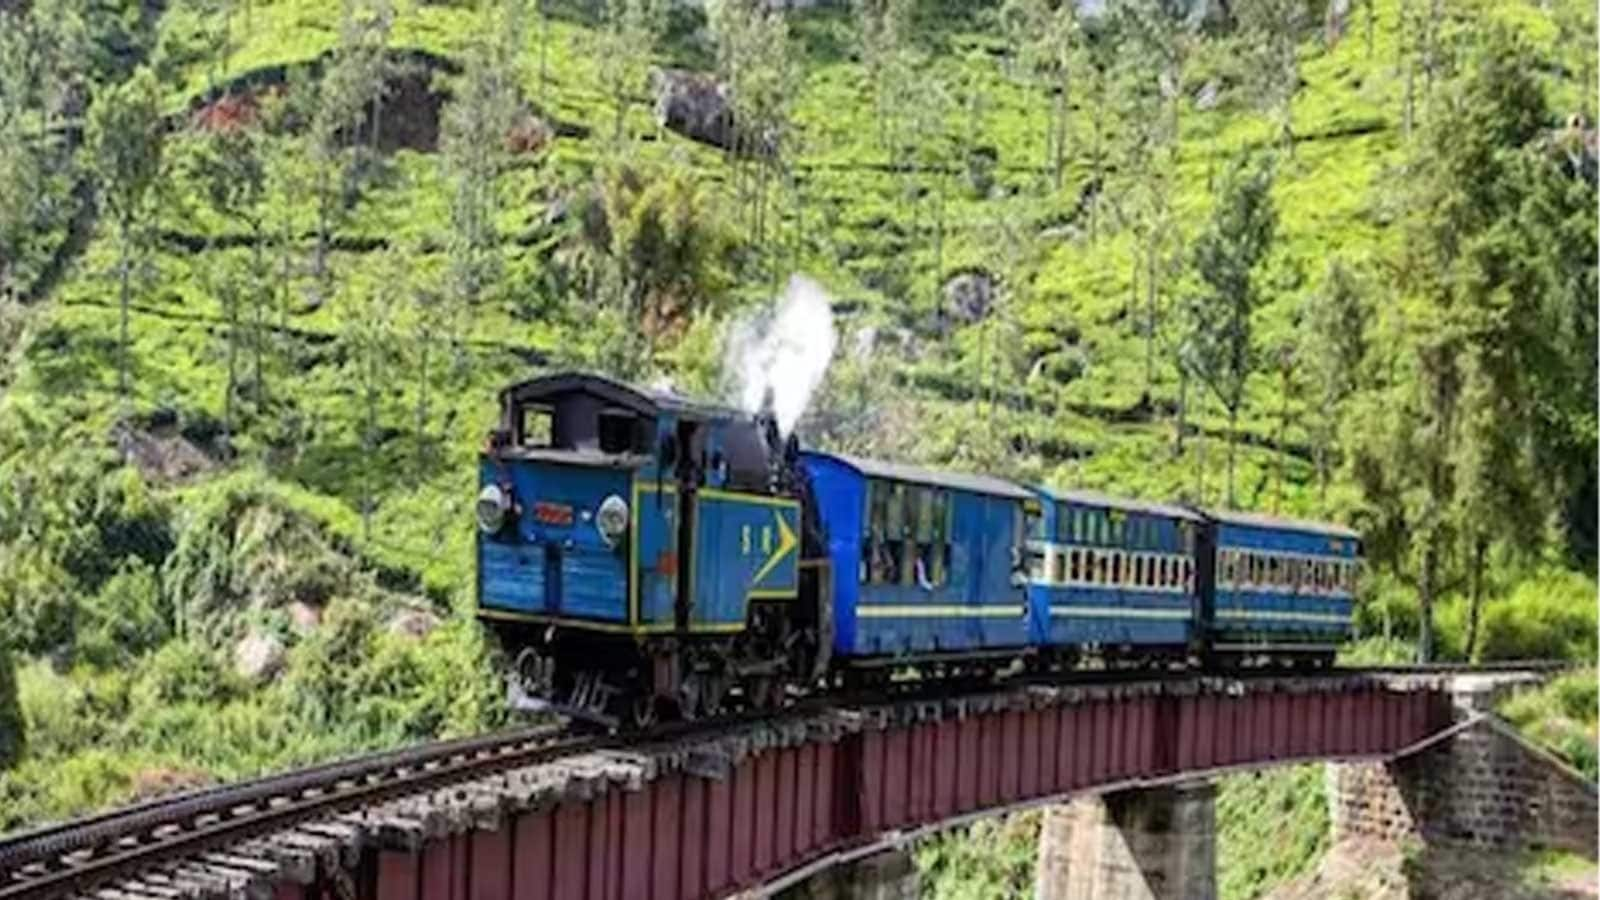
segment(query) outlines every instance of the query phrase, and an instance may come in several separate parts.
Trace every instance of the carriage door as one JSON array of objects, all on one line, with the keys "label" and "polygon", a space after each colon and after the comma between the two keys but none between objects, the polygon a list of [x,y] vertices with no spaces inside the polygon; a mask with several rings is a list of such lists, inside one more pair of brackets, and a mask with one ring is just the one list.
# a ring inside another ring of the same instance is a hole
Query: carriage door
[{"label": "carriage door", "polygon": [[696,519],[698,490],[703,480],[705,448],[705,430],[702,423],[680,419],[676,427],[676,439],[679,450],[676,471],[678,486],[678,534],[677,545],[679,553],[676,599],[674,607],[674,624],[678,631],[686,631],[692,618],[694,599],[694,558],[699,549],[694,539],[698,526]]},{"label": "carriage door", "polygon": [[1216,580],[1217,528],[1215,523],[1207,521],[1198,523],[1180,522],[1179,528],[1182,552],[1193,556],[1195,573],[1192,589],[1195,595],[1192,599],[1195,617],[1194,628],[1196,638],[1204,640],[1213,627],[1216,601]]}]

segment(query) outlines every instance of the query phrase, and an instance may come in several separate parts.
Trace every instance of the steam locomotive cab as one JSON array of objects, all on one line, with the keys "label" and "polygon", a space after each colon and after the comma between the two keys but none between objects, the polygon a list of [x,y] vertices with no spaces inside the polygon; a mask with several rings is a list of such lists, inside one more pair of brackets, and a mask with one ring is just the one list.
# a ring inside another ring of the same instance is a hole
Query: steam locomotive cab
[{"label": "steam locomotive cab", "polygon": [[754,703],[770,702],[782,676],[810,663],[796,649],[816,645],[814,605],[799,604],[802,516],[774,429],[758,417],[688,401],[671,393],[647,392],[597,376],[562,374],[516,384],[501,393],[502,416],[481,457],[477,517],[477,610],[514,660],[513,703],[549,707],[608,723],[647,724],[659,715],[692,716],[716,712],[732,691]]}]

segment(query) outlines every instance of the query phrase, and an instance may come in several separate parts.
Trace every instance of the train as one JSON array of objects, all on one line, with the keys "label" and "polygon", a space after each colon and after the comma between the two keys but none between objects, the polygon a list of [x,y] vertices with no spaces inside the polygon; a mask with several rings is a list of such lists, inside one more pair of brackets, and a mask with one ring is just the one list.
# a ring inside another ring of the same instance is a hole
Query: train
[{"label": "train", "polygon": [[1252,666],[1327,667],[1352,629],[1352,608],[1362,561],[1360,534],[1341,525],[1138,500],[826,452],[781,435],[773,418],[582,372],[563,372],[515,383],[500,391],[500,416],[480,455],[476,551],[476,613],[505,650],[512,702],[614,727],[644,728],[666,719],[698,719],[743,710],[775,709],[798,698],[835,691],[885,689],[907,679],[991,680],[1084,667],[1160,667],[1220,671]]}]

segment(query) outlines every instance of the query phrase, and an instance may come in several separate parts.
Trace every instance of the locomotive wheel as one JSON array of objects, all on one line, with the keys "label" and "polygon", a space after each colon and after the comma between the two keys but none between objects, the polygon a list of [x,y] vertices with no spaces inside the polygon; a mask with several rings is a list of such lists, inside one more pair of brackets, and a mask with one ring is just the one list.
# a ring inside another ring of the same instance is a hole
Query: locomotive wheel
[{"label": "locomotive wheel", "polygon": [[629,721],[635,729],[643,731],[654,727],[660,719],[655,698],[647,694],[634,696],[630,704],[630,714]]},{"label": "locomotive wheel", "polygon": [[727,675],[707,672],[693,674],[687,683],[694,683],[698,715],[707,718],[713,718],[723,714],[729,685]]}]

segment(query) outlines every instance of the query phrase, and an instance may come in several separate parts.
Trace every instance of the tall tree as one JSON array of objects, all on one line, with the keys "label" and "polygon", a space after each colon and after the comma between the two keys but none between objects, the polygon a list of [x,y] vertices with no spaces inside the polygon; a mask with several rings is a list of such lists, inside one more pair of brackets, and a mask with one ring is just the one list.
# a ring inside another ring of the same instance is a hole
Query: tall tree
[{"label": "tall tree", "polygon": [[1016,52],[1014,76],[1029,84],[1037,84],[1048,99],[1042,159],[1051,173],[1054,190],[1062,189],[1070,127],[1069,112],[1072,80],[1077,71],[1081,28],[1077,13],[1078,4],[1069,0],[1007,0],[1000,12],[1003,28]]},{"label": "tall tree", "polygon": [[1115,7],[1120,50],[1108,75],[1117,106],[1126,122],[1114,152],[1119,170],[1126,173],[1118,210],[1134,235],[1138,249],[1132,259],[1133,304],[1144,306],[1145,392],[1147,400],[1154,388],[1160,303],[1163,287],[1178,262],[1178,230],[1172,207],[1178,144],[1177,98],[1181,93],[1181,71],[1187,57],[1187,26],[1160,0],[1127,0]]},{"label": "tall tree", "polygon": [[356,144],[359,127],[368,114],[369,106],[378,102],[384,88],[389,20],[384,14],[385,4],[368,11],[360,0],[343,0],[339,44],[325,57],[320,77],[306,84],[312,95],[301,101],[309,106],[308,156],[313,173],[312,188],[316,203],[316,237],[312,266],[320,301],[329,292],[332,274],[328,262],[333,234],[345,216],[347,197],[356,187]]},{"label": "tall tree", "polygon": [[1192,263],[1199,289],[1187,299],[1184,344],[1191,348],[1186,361],[1192,375],[1212,391],[1228,416],[1227,504],[1234,505],[1238,413],[1244,401],[1246,382],[1255,362],[1252,317],[1265,298],[1260,271],[1273,244],[1277,219],[1272,199],[1273,165],[1270,156],[1257,161],[1244,156],[1232,162],[1222,177],[1207,229],[1193,243]]},{"label": "tall tree", "polygon": [[1299,333],[1304,335],[1298,350],[1302,372],[1309,387],[1309,413],[1307,424],[1318,484],[1318,497],[1325,513],[1332,466],[1336,464],[1343,409],[1349,397],[1355,392],[1366,353],[1369,311],[1361,296],[1366,287],[1349,264],[1337,256],[1329,261],[1319,288],[1306,294],[1299,311]]},{"label": "tall tree", "polygon": [[623,140],[626,114],[644,87],[655,45],[665,26],[666,4],[661,0],[604,0],[604,15],[602,28],[598,32],[596,49],[602,85],[613,106],[614,116],[612,141],[620,145]]},{"label": "tall tree", "polygon": [[1271,111],[1277,125],[1280,147],[1291,156],[1294,152],[1293,101],[1300,79],[1298,44],[1307,27],[1309,19],[1304,0],[1253,0],[1240,5],[1239,10],[1245,38],[1255,57],[1251,69],[1255,78],[1255,88],[1262,101]]},{"label": "tall tree", "polygon": [[910,46],[912,0],[852,0],[860,55],[872,88],[878,145],[888,154],[890,165],[896,164],[894,132],[897,126],[897,115],[902,112],[893,106],[893,98],[902,93],[902,82],[909,77],[909,68],[904,57]]},{"label": "tall tree", "polygon": [[[1435,111],[1425,120],[1409,165],[1409,210],[1396,263],[1397,376],[1376,394],[1392,413],[1362,437],[1356,470],[1371,518],[1379,523],[1374,555],[1417,586],[1421,615],[1419,653],[1432,654],[1432,607],[1439,593],[1463,576],[1470,592],[1469,643],[1475,643],[1486,557],[1496,545],[1513,557],[1543,550],[1548,532],[1542,525],[1558,513],[1572,482],[1593,481],[1593,441],[1586,437],[1582,454],[1568,455],[1580,442],[1560,440],[1557,435],[1593,434],[1592,424],[1572,429],[1557,424],[1571,411],[1593,404],[1593,308],[1594,268],[1554,254],[1578,248],[1574,235],[1594,232],[1593,192],[1550,151],[1549,114],[1530,51],[1519,36],[1497,28],[1477,35],[1462,75],[1441,85]],[[1574,367],[1578,342],[1586,342],[1587,364]]]},{"label": "tall tree", "polygon": [[133,268],[144,252],[155,187],[161,167],[164,134],[160,111],[160,88],[151,70],[142,66],[126,81],[100,95],[91,109],[87,137],[90,156],[100,196],[116,232],[119,311],[118,352],[118,392],[125,406],[128,400],[131,358],[129,328]]},{"label": "tall tree", "polygon": [[746,0],[724,0],[711,6],[711,30],[716,40],[719,76],[728,87],[733,111],[735,145],[730,155],[741,205],[757,245],[765,244],[769,185],[783,168],[784,146],[789,123],[794,74],[787,19],[782,10]]},{"label": "tall tree", "polygon": [[221,280],[229,295],[223,299],[230,323],[228,334],[228,378],[224,420],[225,428],[232,428],[234,396],[237,386],[237,356],[240,345],[239,312],[241,302],[249,306],[251,322],[250,346],[253,362],[251,392],[258,411],[263,404],[266,376],[263,362],[269,327],[267,312],[271,296],[271,280],[266,253],[268,214],[264,135],[260,128],[242,122],[218,128],[208,136],[204,156],[203,184],[213,210],[244,229],[250,252],[246,278],[228,277]]},{"label": "tall tree", "polygon": [[374,473],[382,470],[374,462],[380,450],[379,439],[386,412],[385,399],[393,395],[392,382],[397,355],[394,334],[394,321],[400,298],[395,272],[403,271],[406,263],[397,247],[391,246],[375,256],[370,266],[364,294],[350,288],[344,299],[351,307],[344,318],[346,326],[340,337],[341,348],[356,409],[354,418],[360,422],[361,457],[369,462],[361,467],[361,510],[364,542],[372,541],[372,516],[376,509],[377,486]]},{"label": "tall tree", "polygon": [[450,189],[447,292],[441,317],[445,319],[458,364],[463,360],[459,348],[461,332],[486,290],[501,276],[502,262],[496,219],[504,206],[498,178],[509,160],[505,142],[517,103],[517,58],[523,37],[520,0],[485,11],[483,34],[495,36],[471,46],[462,76],[442,115],[440,165]]}]

